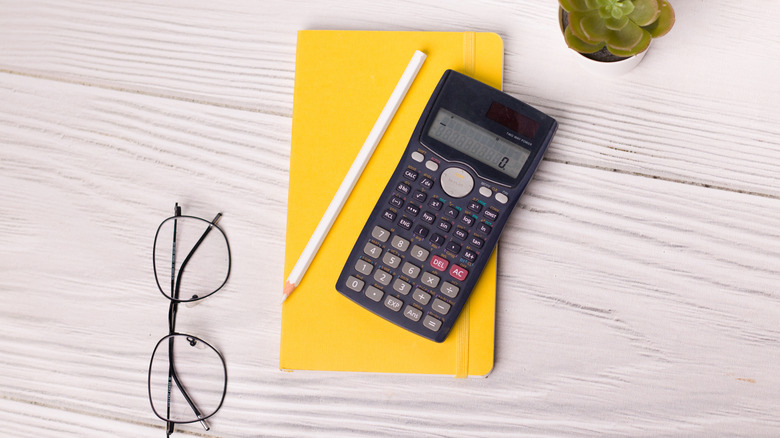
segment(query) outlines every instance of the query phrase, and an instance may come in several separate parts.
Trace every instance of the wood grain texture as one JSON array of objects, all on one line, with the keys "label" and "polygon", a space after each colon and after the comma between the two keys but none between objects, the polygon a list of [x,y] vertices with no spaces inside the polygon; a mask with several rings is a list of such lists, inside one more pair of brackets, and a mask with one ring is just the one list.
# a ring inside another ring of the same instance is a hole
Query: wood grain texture
[{"label": "wood grain texture", "polygon": [[[656,43],[638,70],[615,82],[579,72],[559,38],[554,2],[405,2],[341,3],[229,1],[218,6],[208,2],[32,2],[0,1],[0,327],[0,418],[7,436],[163,436],[163,425],[149,409],[146,387],[149,354],[166,331],[167,302],[155,289],[150,260],[154,230],[179,201],[185,213],[209,217],[221,210],[235,263],[227,288],[198,306],[181,309],[177,329],[204,337],[226,356],[229,375],[228,397],[206,433],[197,425],[181,426],[181,435],[233,437],[263,436],[724,436],[780,436],[780,338],[778,284],[780,277],[780,127],[778,66],[780,8],[757,1],[723,4],[678,0],[676,29]],[[509,224],[500,246],[496,365],[488,379],[456,380],[445,377],[278,371],[280,301],[296,30],[306,28],[497,31],[505,39],[505,89],[555,116],[562,127]]]}]

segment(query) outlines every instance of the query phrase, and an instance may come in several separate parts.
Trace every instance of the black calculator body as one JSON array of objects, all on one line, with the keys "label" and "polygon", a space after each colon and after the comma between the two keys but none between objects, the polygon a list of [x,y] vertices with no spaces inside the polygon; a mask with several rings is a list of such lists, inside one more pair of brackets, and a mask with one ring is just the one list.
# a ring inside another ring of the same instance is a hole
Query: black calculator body
[{"label": "black calculator body", "polygon": [[509,216],[540,161],[557,128],[555,120],[511,96],[469,77],[448,69],[443,75],[425,108],[404,153],[360,234],[338,279],[336,287],[339,292],[370,311],[423,337],[440,343],[446,338],[494,249]]}]

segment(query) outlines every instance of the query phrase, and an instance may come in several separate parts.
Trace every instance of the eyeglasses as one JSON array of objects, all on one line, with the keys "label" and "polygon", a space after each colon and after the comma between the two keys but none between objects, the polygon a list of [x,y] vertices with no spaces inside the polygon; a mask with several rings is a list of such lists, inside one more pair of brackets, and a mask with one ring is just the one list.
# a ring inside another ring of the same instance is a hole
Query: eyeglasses
[{"label": "eyeglasses", "polygon": [[210,430],[206,420],[219,410],[224,400],[227,384],[227,371],[224,358],[213,346],[196,336],[176,332],[176,319],[179,303],[195,303],[219,291],[226,283],[230,272],[231,260],[227,238],[217,223],[221,217],[220,212],[210,221],[198,217],[181,215],[181,209],[177,203],[172,217],[165,219],[158,228],[155,236],[153,252],[153,263],[156,283],[161,293],[170,300],[168,316],[169,333],[158,342],[152,354],[149,370],[148,387],[150,403],[156,416],[165,421],[167,436],[173,433],[175,424],[200,422],[205,429]]}]

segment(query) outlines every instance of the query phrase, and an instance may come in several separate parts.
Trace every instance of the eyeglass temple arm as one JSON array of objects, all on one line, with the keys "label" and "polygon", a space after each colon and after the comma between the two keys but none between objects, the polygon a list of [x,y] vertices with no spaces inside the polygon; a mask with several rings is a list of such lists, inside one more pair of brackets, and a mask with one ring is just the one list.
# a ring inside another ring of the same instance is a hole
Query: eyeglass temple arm
[{"label": "eyeglass temple arm", "polygon": [[[197,407],[190,397],[180,380],[174,366],[173,354],[172,349],[169,349],[169,361],[170,365],[169,372],[169,376],[175,383],[180,392],[198,419],[200,423],[206,431],[211,430],[204,419],[201,419],[202,415]],[[169,436],[173,432],[174,426],[173,422],[167,421],[167,432]]]},{"label": "eyeglass temple arm", "polygon": [[218,213],[198,240],[185,258],[180,265],[176,281],[175,290],[173,296],[174,300],[179,298],[179,290],[181,282],[181,277],[187,264],[192,256],[219,220],[223,214]]}]

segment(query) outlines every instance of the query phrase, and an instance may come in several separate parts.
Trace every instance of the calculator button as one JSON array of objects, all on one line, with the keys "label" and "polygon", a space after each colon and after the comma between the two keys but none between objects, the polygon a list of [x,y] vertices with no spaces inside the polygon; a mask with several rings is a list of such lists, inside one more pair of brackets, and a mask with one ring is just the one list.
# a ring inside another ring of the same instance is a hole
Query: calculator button
[{"label": "calculator button", "polygon": [[392,247],[400,251],[405,251],[408,249],[410,242],[407,240],[398,236],[393,236],[391,243]]},{"label": "calculator button", "polygon": [[433,214],[429,212],[424,212],[422,216],[422,220],[429,224],[433,224],[436,218],[437,217]]},{"label": "calculator button", "polygon": [[366,291],[365,294],[368,298],[376,302],[379,302],[384,294],[382,291],[377,288],[373,286],[369,286]]},{"label": "calculator button", "polygon": [[365,245],[364,249],[364,253],[369,256],[375,259],[379,258],[380,255],[382,251],[380,247],[369,242]]},{"label": "calculator button", "polygon": [[354,291],[359,292],[361,291],[364,285],[364,281],[360,280],[353,276],[349,276],[346,283],[346,286],[350,289]]},{"label": "calculator button", "polygon": [[454,278],[461,281],[465,280],[468,274],[468,270],[465,269],[457,265],[455,265],[450,268],[449,274]]},{"label": "calculator button", "polygon": [[399,266],[401,261],[401,257],[396,255],[389,252],[386,252],[384,256],[383,257],[382,262],[389,267],[396,269]]},{"label": "calculator button", "polygon": [[437,332],[440,328],[442,324],[441,320],[435,318],[429,315],[427,315],[423,321],[423,325],[427,328],[435,332]]},{"label": "calculator button", "polygon": [[407,262],[403,265],[402,270],[402,272],[411,278],[417,278],[420,272],[420,268],[419,267],[408,262]]},{"label": "calculator button", "polygon": [[437,226],[440,229],[446,232],[449,232],[452,226],[453,225],[449,222],[445,220],[440,220]]},{"label": "calculator button", "polygon": [[419,288],[417,288],[412,295],[413,299],[423,305],[427,305],[431,298],[431,295]]},{"label": "calculator button", "polygon": [[457,295],[459,291],[459,287],[454,285],[454,284],[445,281],[442,285],[441,289],[440,290],[443,294],[451,298],[455,298]]},{"label": "calculator button", "polygon": [[439,167],[438,163],[430,160],[425,163],[426,168],[427,168],[432,171],[437,171]]},{"label": "calculator button", "polygon": [[400,279],[398,279],[394,282],[393,287],[393,289],[398,292],[404,295],[407,295],[411,290],[411,285],[408,283]]},{"label": "calculator button", "polygon": [[417,245],[414,245],[411,250],[410,253],[412,257],[422,262],[424,262],[427,258],[429,254],[429,251]]},{"label": "calculator button", "polygon": [[447,250],[453,252],[451,253],[457,254],[459,253],[462,247],[461,245],[453,241],[451,241],[447,244],[446,248]]},{"label": "calculator button", "polygon": [[400,219],[398,223],[401,227],[408,230],[411,229],[412,223],[413,222],[409,219],[405,217],[404,217]]},{"label": "calculator button", "polygon": [[423,238],[425,238],[427,235],[429,231],[430,230],[422,225],[417,225],[414,230],[414,234],[415,234]]},{"label": "calculator button", "polygon": [[434,233],[430,238],[430,242],[433,244],[437,245],[441,245],[445,242],[445,238],[439,234],[438,233]]},{"label": "calculator button", "polygon": [[381,242],[386,242],[390,236],[390,232],[387,230],[379,226],[375,226],[373,230],[372,231],[372,236],[376,239]]},{"label": "calculator button", "polygon": [[416,201],[421,203],[425,201],[427,198],[427,194],[424,192],[417,190],[413,193],[413,197]]},{"label": "calculator button", "polygon": [[359,259],[356,264],[355,267],[356,271],[364,275],[370,275],[373,270],[373,265],[361,259]]},{"label": "calculator button", "polygon": [[456,231],[452,234],[456,237],[461,240],[465,240],[468,236],[468,232],[467,232],[464,230],[459,228],[455,230]]},{"label": "calculator button", "polygon": [[491,220],[491,221],[495,221],[497,219],[498,215],[498,213],[488,209],[483,213],[485,217]]},{"label": "calculator button", "polygon": [[476,259],[477,258],[477,254],[475,252],[468,250],[467,249],[464,253],[463,257],[468,261],[473,263]]},{"label": "calculator button", "polygon": [[444,204],[443,203],[440,199],[436,198],[432,198],[429,202],[428,205],[437,211],[441,209]]},{"label": "calculator button", "polygon": [[443,315],[447,314],[449,311],[451,307],[451,305],[440,299],[436,298],[433,302],[432,305],[432,309],[437,312]]},{"label": "calculator button", "polygon": [[401,309],[403,305],[402,301],[392,296],[387,296],[384,303],[385,307],[386,307],[393,311],[397,312]]},{"label": "calculator button", "polygon": [[480,224],[477,229],[478,231],[479,232],[485,235],[489,235],[492,230],[492,227],[484,223],[480,223]]},{"label": "calculator button", "polygon": [[502,204],[506,204],[508,201],[508,197],[502,193],[496,193],[495,198],[498,202]]},{"label": "calculator button", "polygon": [[392,278],[392,275],[383,270],[380,269],[375,272],[374,278],[377,282],[383,285],[387,285],[391,282]]},{"label": "calculator button", "polygon": [[422,316],[422,311],[408,304],[404,310],[404,311],[403,315],[407,318],[413,321],[419,321]]},{"label": "calculator button", "polygon": [[454,207],[450,206],[448,206],[445,210],[445,214],[450,217],[455,218],[459,215],[459,210]]},{"label": "calculator button", "polygon": [[470,201],[468,205],[468,210],[469,210],[475,213],[479,213],[480,212],[482,208],[482,204],[479,203],[474,201]]},{"label": "calculator button", "polygon": [[411,157],[414,161],[418,162],[422,162],[424,160],[424,156],[422,153],[415,151],[416,152],[412,152]]},{"label": "calculator button", "polygon": [[441,186],[446,194],[454,198],[460,198],[464,197],[470,193],[474,186],[474,180],[469,173],[463,169],[456,167],[449,167],[443,171],[440,177]]},{"label": "calculator button", "polygon": [[421,180],[420,184],[424,187],[428,189],[430,189],[433,187],[434,183],[434,182],[432,179],[425,177]]},{"label": "calculator button", "polygon": [[428,272],[424,272],[421,277],[421,283],[425,286],[431,288],[435,288],[439,283],[440,279],[439,277]]},{"label": "calculator button", "polygon": [[397,215],[396,213],[390,210],[385,210],[382,215],[383,218],[389,221],[394,221]]},{"label": "calculator button", "polygon": [[461,222],[465,225],[469,227],[473,225],[476,221],[476,219],[472,216],[467,214],[462,217]]},{"label": "calculator button", "polygon": [[406,183],[405,182],[401,182],[396,186],[396,190],[401,193],[405,195],[409,194],[411,190],[411,187]]},{"label": "calculator button", "polygon": [[420,207],[411,203],[406,206],[406,212],[413,216],[417,216],[419,214],[420,208]]},{"label": "calculator button", "polygon": [[484,244],[484,240],[480,238],[473,236],[472,236],[470,240],[470,244],[476,248],[482,248],[482,247]]},{"label": "calculator button", "polygon": [[404,202],[402,198],[399,197],[394,195],[389,201],[389,204],[397,208],[401,208]]},{"label": "calculator button", "polygon": [[418,176],[418,172],[415,171],[411,169],[406,169],[404,172],[404,176],[411,181],[415,181],[416,180]]},{"label": "calculator button", "polygon": [[492,195],[492,191],[490,188],[483,186],[481,188],[480,186],[479,192],[481,195],[487,198],[488,198]]},{"label": "calculator button", "polygon": [[438,270],[444,272],[447,267],[450,264],[447,260],[442,258],[438,256],[433,256],[430,262],[430,265],[434,268]]}]

